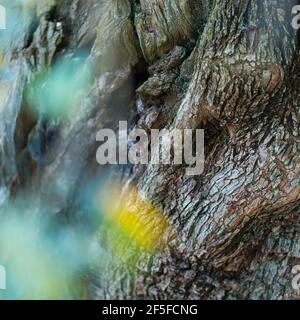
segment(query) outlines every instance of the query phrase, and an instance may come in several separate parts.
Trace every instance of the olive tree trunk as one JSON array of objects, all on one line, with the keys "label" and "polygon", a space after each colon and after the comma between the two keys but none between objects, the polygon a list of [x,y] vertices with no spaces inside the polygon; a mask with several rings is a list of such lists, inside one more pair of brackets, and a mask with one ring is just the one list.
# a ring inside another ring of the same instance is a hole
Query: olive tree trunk
[{"label": "olive tree trunk", "polygon": [[[129,119],[132,128],[158,129],[169,128],[205,129],[205,170],[200,176],[186,176],[184,166],[134,165],[115,172],[122,184],[135,186],[139,194],[161,209],[168,226],[156,241],[163,246],[151,253],[128,249],[134,265],[108,258],[100,268],[92,268],[88,274],[85,297],[93,298],[208,299],[292,299],[299,297],[291,284],[293,266],[300,264],[300,141],[299,130],[300,108],[300,68],[299,39],[296,31],[291,27],[292,9],[299,2],[292,0],[202,0],[89,0],[57,1],[39,1],[33,8],[23,8],[24,21],[17,21],[12,34],[3,35],[0,49],[4,60],[10,65],[11,77],[1,80],[0,87],[9,88],[0,102],[1,201],[15,198],[25,192],[34,192],[41,208],[47,207],[47,212],[72,222],[85,214],[76,202],[87,179],[102,170],[96,162],[96,133],[100,128],[116,127],[117,121]],[[79,49],[89,53],[85,64],[92,72],[92,83],[75,116],[65,122],[49,120],[40,114],[34,118],[27,113],[26,89],[38,75],[51,67],[59,57],[73,54]],[[99,246],[111,256],[107,240],[110,236],[104,229],[99,232]],[[157,222],[146,209],[139,214],[155,229]]]}]

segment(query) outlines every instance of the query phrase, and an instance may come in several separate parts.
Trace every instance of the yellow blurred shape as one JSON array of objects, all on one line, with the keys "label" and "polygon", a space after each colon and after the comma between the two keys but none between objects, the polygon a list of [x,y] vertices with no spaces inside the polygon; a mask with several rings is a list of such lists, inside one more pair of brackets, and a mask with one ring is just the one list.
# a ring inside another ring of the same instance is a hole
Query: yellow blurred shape
[{"label": "yellow blurred shape", "polygon": [[4,58],[2,54],[0,52],[0,70],[3,69],[4,63]]},{"label": "yellow blurred shape", "polygon": [[127,239],[133,240],[139,248],[148,252],[158,249],[162,241],[162,236],[169,226],[160,209],[147,200],[142,199],[139,195],[137,189],[131,188],[121,193],[120,188],[116,187],[114,191],[104,197],[104,214],[114,229],[115,226]]}]

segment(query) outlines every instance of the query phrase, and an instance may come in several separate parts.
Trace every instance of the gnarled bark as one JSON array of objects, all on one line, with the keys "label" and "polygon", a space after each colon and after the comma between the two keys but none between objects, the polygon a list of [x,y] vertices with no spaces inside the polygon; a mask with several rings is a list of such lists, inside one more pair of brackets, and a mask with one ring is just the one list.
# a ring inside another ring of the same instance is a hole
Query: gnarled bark
[{"label": "gnarled bark", "polygon": [[[199,176],[185,176],[185,166],[134,165],[126,167],[122,174],[114,172],[123,186],[125,195],[129,185],[136,188],[139,196],[127,199],[128,206],[138,206],[140,219],[146,219],[149,229],[156,229],[158,221],[151,214],[152,207],[135,204],[145,198],[161,210],[168,226],[159,236],[157,250],[145,252],[133,244],[120,243],[126,259],[105,259],[104,263],[90,270],[86,287],[90,298],[219,299],[281,299],[298,298],[291,285],[291,268],[300,262],[299,225],[300,186],[299,101],[300,60],[297,33],[291,26],[291,9],[298,1],[268,0],[166,1],[102,0],[74,1],[39,1],[37,6],[23,9],[25,18],[16,23],[15,36],[6,35],[0,50],[11,76],[1,79],[0,125],[1,139],[1,202],[34,190],[39,208],[72,222],[87,214],[77,201],[88,180],[102,170],[95,162],[96,132],[103,127],[115,128],[118,120],[130,118],[132,128],[205,129],[205,172]],[[42,73],[52,68],[59,58],[75,59],[79,49],[88,53],[83,66],[90,71],[89,89],[81,98],[76,116],[66,119],[47,120],[42,112],[30,115],[26,112],[32,92],[27,90]],[[113,257],[108,241],[112,236],[105,226],[99,232],[99,247]]]}]

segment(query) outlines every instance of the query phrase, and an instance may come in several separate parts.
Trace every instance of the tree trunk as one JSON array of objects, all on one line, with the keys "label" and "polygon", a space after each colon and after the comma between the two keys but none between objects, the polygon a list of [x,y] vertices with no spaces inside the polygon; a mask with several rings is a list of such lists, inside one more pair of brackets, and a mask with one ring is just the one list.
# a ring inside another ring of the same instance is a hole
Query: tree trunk
[{"label": "tree trunk", "polygon": [[[0,87],[1,202],[14,201],[29,194],[38,209],[49,215],[59,217],[63,223],[85,222],[89,210],[78,202],[78,198],[94,176],[103,177],[107,171],[96,163],[96,132],[102,128],[116,128],[119,120],[129,120],[131,128],[158,129],[205,129],[205,170],[200,176],[186,176],[185,166],[129,165],[111,169],[109,180],[123,187],[117,199],[139,214],[134,223],[146,225],[145,237],[155,237],[155,243],[148,251],[136,243],[136,231],[130,233],[130,239],[122,239],[104,223],[98,231],[97,249],[105,255],[100,264],[93,264],[85,277],[85,292],[82,297],[110,299],[114,298],[187,299],[297,299],[300,293],[292,288],[292,268],[300,262],[300,142],[299,130],[300,108],[300,70],[299,37],[291,25],[294,0],[202,0],[87,0],[58,1],[50,0],[19,8],[23,18],[16,20],[14,27],[1,34],[1,57],[11,75],[1,78]],[[84,67],[89,70],[90,83],[75,114],[64,119],[46,117],[44,112],[29,113],[31,89],[39,77],[53,67],[60,58],[76,59],[78,52],[85,52]],[[14,4],[8,2],[8,19],[13,16]],[[153,207],[161,214],[153,214]]]}]

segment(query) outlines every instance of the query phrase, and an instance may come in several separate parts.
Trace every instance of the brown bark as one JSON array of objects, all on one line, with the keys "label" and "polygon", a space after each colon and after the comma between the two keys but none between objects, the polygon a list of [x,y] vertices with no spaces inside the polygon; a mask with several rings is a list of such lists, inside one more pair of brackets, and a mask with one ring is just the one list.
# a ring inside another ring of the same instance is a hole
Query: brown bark
[{"label": "brown bark", "polygon": [[[25,22],[17,25],[14,39],[11,34],[1,47],[1,52],[13,76],[0,84],[10,88],[0,105],[3,116],[0,121],[1,144],[1,186],[10,200],[34,189],[38,208],[72,223],[86,214],[76,201],[90,177],[102,172],[95,160],[96,132],[103,127],[115,127],[118,120],[130,118],[132,127],[153,128],[205,128],[205,172],[200,176],[185,176],[185,166],[128,166],[122,174],[114,172],[125,189],[130,184],[138,189],[138,194],[160,208],[168,225],[158,241],[157,250],[151,253],[143,252],[133,242],[119,244],[125,255],[116,261],[108,243],[113,236],[103,227],[99,232],[99,248],[107,253],[104,263],[91,269],[87,278],[87,296],[92,298],[215,299],[297,299],[297,292],[291,287],[292,267],[300,262],[299,207],[300,203],[299,82],[300,75],[299,44],[297,33],[291,26],[291,9],[298,1],[245,0],[185,1],[74,0],[61,2],[54,1],[38,5]],[[89,52],[85,64],[91,72],[92,80],[87,95],[83,97],[77,115],[66,121],[47,121],[40,113],[33,119],[26,113],[27,89],[41,73],[50,68],[59,57],[76,52],[79,48]],[[153,219],[149,207],[138,206],[140,216],[155,230],[158,221]],[[128,205],[134,205],[137,199],[128,197]]]},{"label": "brown bark", "polygon": [[[297,238],[299,195],[299,145],[297,139],[299,132],[298,89],[296,80],[299,76],[299,55],[295,33],[289,26],[291,3],[261,1],[257,3],[252,1],[216,1],[210,13],[206,25],[190,58],[195,67],[185,90],[176,93],[176,82],[181,82],[185,64],[172,80],[173,84],[159,95],[157,105],[161,113],[172,108],[172,118],[164,117],[164,123],[160,123],[159,127],[192,128],[203,128],[212,134],[207,137],[205,172],[201,177],[185,177],[182,169],[148,166],[137,178],[140,192],[162,207],[173,227],[174,237],[168,235],[166,249],[155,257],[149,257],[149,262],[129,277],[131,281],[120,275],[119,267],[113,271],[113,277],[118,279],[113,288],[108,282],[106,297],[200,298],[293,298],[295,293],[291,287],[291,269],[298,259]],[[154,80],[162,78],[163,87],[174,70],[155,73],[138,91],[144,105],[153,105],[151,91],[156,93],[159,82]],[[290,249],[281,247],[284,242]],[[174,107],[169,101],[177,101]]]}]

